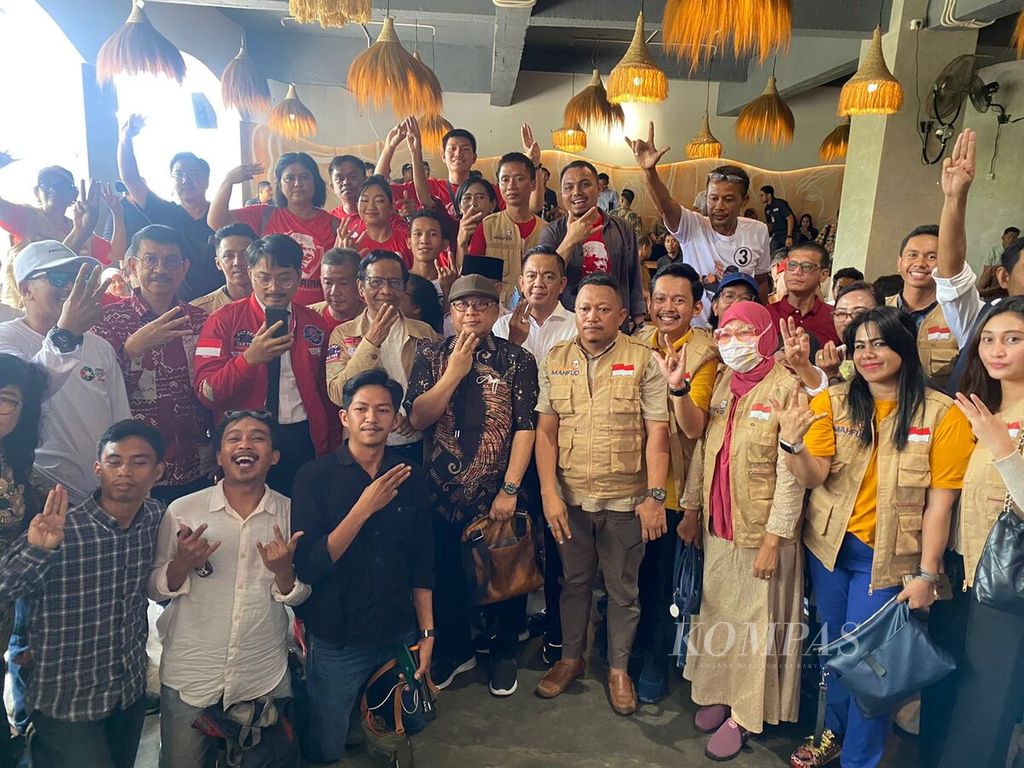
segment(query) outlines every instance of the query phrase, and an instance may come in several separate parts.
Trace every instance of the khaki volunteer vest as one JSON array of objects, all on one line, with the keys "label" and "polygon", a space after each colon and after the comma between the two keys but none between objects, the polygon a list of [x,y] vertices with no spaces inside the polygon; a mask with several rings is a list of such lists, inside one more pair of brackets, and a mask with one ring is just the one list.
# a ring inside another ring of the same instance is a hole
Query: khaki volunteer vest
[{"label": "khaki volunteer vest", "polygon": [[[926,317],[918,330],[917,345],[920,359],[925,372],[939,387],[944,387],[952,374],[959,349],[957,342],[946,321],[941,305],[936,305]],[[897,296],[892,296],[886,299],[887,306],[897,306]]]},{"label": "khaki volunteer vest", "polygon": [[[733,541],[739,547],[758,548],[763,540],[775,493],[778,450],[778,419],[771,405],[772,397],[781,403],[793,390],[796,379],[787,369],[777,363],[766,377],[736,403],[730,454],[730,493],[733,523]],[[724,443],[726,427],[733,400],[729,387],[734,373],[726,368],[719,376],[712,398],[704,448],[703,498],[705,515],[710,515],[710,499],[716,461]]]},{"label": "khaki volunteer vest", "polygon": [[641,382],[652,351],[646,345],[620,333],[612,349],[597,359],[594,369],[592,390],[588,380],[586,355],[574,341],[562,342],[553,347],[544,361],[550,381],[549,397],[551,407],[559,417],[558,440],[558,473],[560,482],[575,494],[598,499],[618,499],[645,494],[644,446],[645,428],[641,411]]},{"label": "khaki volunteer vest", "polygon": [[[876,437],[878,444],[878,483],[875,542],[870,589],[899,585],[903,576],[919,569],[922,541],[922,523],[927,491],[932,483],[929,456],[935,430],[953,404],[952,400],[935,390],[927,389],[923,413],[919,413],[913,423],[909,442],[903,451],[897,451],[891,435],[897,416],[896,410],[882,421]],[[851,422],[848,404],[849,382],[830,387],[829,394],[832,408],[836,447],[829,475],[823,485],[812,490],[807,504],[803,540],[808,549],[830,570],[834,568],[873,449],[861,441],[858,427]]]},{"label": "khaki volunteer vest", "polygon": [[[693,454],[696,441],[686,437],[677,424],[674,414],[674,406],[670,395],[668,399],[669,423],[669,444],[672,474],[668,481],[675,484],[676,497],[681,507],[689,464]],[[705,363],[718,358],[717,349],[709,330],[694,328],[686,345],[686,356],[685,367],[687,376],[690,380]],[[657,340],[659,332],[656,328],[652,333],[645,334],[647,345],[653,349],[659,346]]]},{"label": "khaki volunteer vest", "polygon": [[507,304],[509,297],[518,286],[523,254],[531,248],[539,244],[546,222],[535,215],[535,228],[529,237],[524,240],[521,236],[518,227],[505,211],[499,211],[484,218],[482,222],[486,244],[486,256],[503,260],[503,278],[502,303]]}]

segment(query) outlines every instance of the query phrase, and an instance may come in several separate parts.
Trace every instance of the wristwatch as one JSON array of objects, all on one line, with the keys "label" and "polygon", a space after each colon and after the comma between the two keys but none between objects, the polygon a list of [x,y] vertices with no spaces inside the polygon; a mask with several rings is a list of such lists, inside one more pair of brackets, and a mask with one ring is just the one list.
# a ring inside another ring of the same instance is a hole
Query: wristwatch
[{"label": "wristwatch", "polygon": [[780,438],[779,443],[780,448],[785,452],[794,455],[801,453],[805,449],[805,444],[802,440],[794,444],[791,444],[781,439]]},{"label": "wristwatch", "polygon": [[84,340],[84,336],[75,334],[70,331],[55,326],[48,332],[47,336],[53,345],[63,354],[71,352],[81,346]]},{"label": "wristwatch", "polygon": [[419,634],[420,639],[426,639],[435,637],[436,633],[435,629],[424,629]]},{"label": "wristwatch", "polygon": [[519,494],[521,486],[507,481],[503,483],[501,490],[508,495],[515,496]]},{"label": "wristwatch", "polygon": [[691,380],[688,378],[684,378],[683,386],[677,389],[669,387],[669,395],[676,397],[685,397],[691,392]]},{"label": "wristwatch", "polygon": [[665,488],[661,487],[647,489],[647,496],[659,503],[664,503],[667,496]]}]

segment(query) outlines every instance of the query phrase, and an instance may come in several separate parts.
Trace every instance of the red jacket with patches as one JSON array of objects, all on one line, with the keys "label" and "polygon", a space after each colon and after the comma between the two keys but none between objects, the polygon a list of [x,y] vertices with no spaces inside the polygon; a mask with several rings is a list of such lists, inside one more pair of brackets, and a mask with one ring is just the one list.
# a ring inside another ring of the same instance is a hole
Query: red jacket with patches
[{"label": "red jacket with patches", "polygon": [[[251,365],[245,359],[243,354],[266,319],[264,311],[254,295],[246,299],[233,302],[217,310],[206,320],[199,337],[194,358],[195,390],[201,402],[213,411],[218,422],[226,410],[264,410],[267,393],[267,372],[265,364]],[[307,307],[292,303],[291,328],[295,341],[289,353],[293,372],[308,419],[311,436],[317,455],[323,455],[340,445],[340,427],[336,409],[327,398],[325,364],[330,332],[323,317]]]}]

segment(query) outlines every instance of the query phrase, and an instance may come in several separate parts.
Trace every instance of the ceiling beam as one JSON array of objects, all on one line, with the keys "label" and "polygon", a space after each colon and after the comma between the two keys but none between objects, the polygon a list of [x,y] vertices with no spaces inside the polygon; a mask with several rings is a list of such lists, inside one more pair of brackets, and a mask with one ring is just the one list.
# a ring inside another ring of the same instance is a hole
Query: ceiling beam
[{"label": "ceiling beam", "polygon": [[521,64],[532,8],[517,8],[495,7],[494,38],[490,92],[490,105],[495,106],[511,106]]}]

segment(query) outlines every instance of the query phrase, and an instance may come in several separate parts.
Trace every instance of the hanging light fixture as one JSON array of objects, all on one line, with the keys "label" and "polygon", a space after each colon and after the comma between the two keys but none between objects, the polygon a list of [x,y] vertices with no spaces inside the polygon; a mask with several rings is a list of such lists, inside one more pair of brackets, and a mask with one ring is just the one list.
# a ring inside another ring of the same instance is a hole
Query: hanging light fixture
[{"label": "hanging light fixture", "polygon": [[876,27],[867,50],[855,74],[842,88],[837,111],[840,116],[875,114],[887,115],[897,113],[903,105],[903,89],[886,64],[882,48],[880,27]]},{"label": "hanging light fixture", "polygon": [[265,78],[261,77],[254,61],[247,52],[245,35],[243,31],[240,49],[236,57],[229,62],[221,77],[222,100],[225,106],[236,109],[239,113],[248,116],[267,113],[270,109],[271,97],[269,87]]},{"label": "hanging light fixture", "polygon": [[666,48],[680,58],[689,58],[692,63],[692,71],[709,60],[711,49],[716,39],[724,40],[727,35],[732,35],[734,56],[741,59],[754,55],[763,63],[772,51],[788,49],[792,33],[791,0],[667,0],[663,17],[662,38]]},{"label": "hanging light fixture", "polygon": [[1018,59],[1024,56],[1024,12],[1021,12],[1018,16],[1011,43],[1016,50]]},{"label": "hanging light fixture", "polygon": [[154,28],[139,4],[133,0],[131,13],[124,24],[102,44],[97,55],[96,66],[97,83],[101,85],[112,81],[116,74],[136,75],[141,74],[162,75],[175,80],[180,84],[183,80],[186,72],[186,66],[183,58],[176,46]]},{"label": "hanging light fixture", "polygon": [[645,103],[653,103],[665,101],[668,95],[668,83],[666,75],[653,59],[650,53],[645,35],[643,10],[641,10],[637,18],[634,35],[628,48],[623,57],[610,73],[607,94],[610,103],[615,104],[640,102]]},{"label": "hanging light fixture", "polygon": [[848,148],[850,131],[850,120],[848,116],[844,121],[829,133],[822,142],[819,149],[819,158],[824,162],[831,162],[846,158]]},{"label": "hanging light fixture", "polygon": [[564,123],[561,128],[552,132],[552,141],[555,148],[567,152],[577,153],[586,149],[587,145],[587,133],[577,124]]},{"label": "hanging light fixture", "polygon": [[768,139],[774,147],[787,146],[792,142],[795,129],[795,120],[792,112],[778,92],[773,64],[773,73],[769,78],[764,92],[748,104],[741,111],[736,122],[736,136],[742,143],[753,144]]},{"label": "hanging light fixture", "polygon": [[289,86],[285,99],[273,108],[269,116],[268,125],[272,132],[292,140],[309,136],[315,134],[317,130],[317,122],[315,116],[299,99],[294,82]]},{"label": "hanging light fixture", "polygon": [[371,0],[289,0],[289,15],[300,23],[318,23],[323,27],[340,27],[350,22],[363,24],[371,22],[372,13]]},{"label": "hanging light fixture", "polygon": [[689,159],[714,158],[721,157],[722,151],[722,144],[711,132],[709,122],[710,93],[711,77],[711,67],[714,61],[713,56],[708,63],[708,74],[706,88],[706,107],[701,127],[697,134],[686,146],[686,154]]},{"label": "hanging light fixture", "polygon": [[564,125],[578,124],[592,131],[603,130],[607,136],[615,125],[624,126],[625,117],[622,105],[610,103],[598,69],[594,68],[590,83],[567,103],[564,110]]},{"label": "hanging light fixture", "polygon": [[359,106],[364,109],[371,105],[378,110],[390,99],[391,108],[395,115],[438,115],[442,113],[443,93],[438,79],[433,71],[403,48],[395,30],[394,21],[391,16],[386,16],[379,37],[368,49],[360,53],[353,61],[348,72],[347,85]]},{"label": "hanging light fixture", "polygon": [[441,141],[444,135],[453,129],[453,125],[441,115],[422,116],[417,120],[420,131],[421,148],[434,152],[439,152],[441,148]]}]

